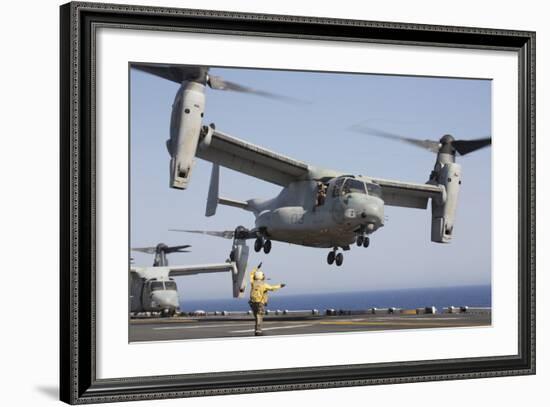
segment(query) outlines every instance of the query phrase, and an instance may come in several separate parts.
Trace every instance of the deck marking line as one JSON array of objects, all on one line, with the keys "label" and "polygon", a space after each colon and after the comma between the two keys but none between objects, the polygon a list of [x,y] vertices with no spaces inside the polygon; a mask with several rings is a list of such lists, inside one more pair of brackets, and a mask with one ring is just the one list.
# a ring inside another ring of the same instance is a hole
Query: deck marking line
[{"label": "deck marking line", "polygon": [[398,321],[392,322],[371,322],[363,321],[365,322],[342,321],[337,321],[327,322],[323,321],[318,324],[327,325],[368,325],[375,326],[379,325],[400,326],[409,326],[424,327],[428,326],[439,327],[453,327],[470,326],[474,326],[474,324],[464,324],[466,323],[458,324],[453,324],[449,325],[443,324],[439,324],[433,321],[427,322],[416,322],[418,323],[410,322],[402,322]]},{"label": "deck marking line", "polygon": [[243,323],[239,324],[230,324],[208,325],[207,324],[201,325],[188,326],[172,327],[163,327],[153,328],[153,330],[170,330],[187,329],[210,328],[214,328],[240,326],[248,326],[252,324],[250,323]]},{"label": "deck marking line", "polygon": [[[313,325],[315,324],[303,324],[301,325],[295,325],[289,326],[275,327],[263,328],[262,331],[274,330],[281,329],[288,329],[295,328],[308,327]],[[230,333],[243,333],[254,332],[254,329],[248,329],[246,330],[230,331]]]}]

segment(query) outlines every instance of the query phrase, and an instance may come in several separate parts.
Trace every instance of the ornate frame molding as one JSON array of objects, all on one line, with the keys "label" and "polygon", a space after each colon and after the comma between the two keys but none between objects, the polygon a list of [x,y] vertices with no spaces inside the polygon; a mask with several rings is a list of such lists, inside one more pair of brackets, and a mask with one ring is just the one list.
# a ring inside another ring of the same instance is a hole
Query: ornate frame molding
[{"label": "ornate frame molding", "polygon": [[[60,399],[71,404],[76,404],[292,390],[443,380],[535,374],[535,36],[534,32],[352,20],[200,10],[73,2],[61,6],[60,71],[61,218],[60,331]],[[517,51],[520,60],[519,119],[519,265],[519,347],[517,355],[447,360],[317,367],[168,376],[108,379],[96,379],[95,317],[95,29],[105,25],[138,30],[167,30],[341,41],[353,41]]]}]

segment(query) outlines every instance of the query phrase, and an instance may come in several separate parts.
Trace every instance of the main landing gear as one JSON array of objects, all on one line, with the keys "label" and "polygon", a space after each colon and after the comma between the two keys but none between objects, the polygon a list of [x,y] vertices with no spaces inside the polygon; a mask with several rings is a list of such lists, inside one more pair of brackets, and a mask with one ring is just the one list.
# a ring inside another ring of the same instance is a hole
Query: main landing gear
[{"label": "main landing gear", "polygon": [[263,237],[259,237],[255,240],[254,247],[255,252],[258,252],[262,250],[263,247],[264,254],[268,254],[271,250],[272,246],[272,244],[271,240],[267,239],[263,240],[265,239]]},{"label": "main landing gear", "polygon": [[336,263],[337,266],[341,266],[343,264],[343,260],[344,258],[342,253],[337,253],[337,248],[334,249],[328,253],[327,259],[327,263],[330,265]]}]

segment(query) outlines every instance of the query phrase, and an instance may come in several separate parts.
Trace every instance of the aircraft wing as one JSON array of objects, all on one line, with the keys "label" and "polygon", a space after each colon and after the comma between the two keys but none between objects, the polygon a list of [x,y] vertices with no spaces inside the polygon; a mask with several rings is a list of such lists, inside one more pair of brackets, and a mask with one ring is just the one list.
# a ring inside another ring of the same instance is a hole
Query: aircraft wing
[{"label": "aircraft wing", "polygon": [[382,197],[386,205],[410,208],[426,209],[429,198],[442,198],[444,193],[443,188],[433,185],[412,183],[390,180],[372,178],[372,181],[380,185],[382,189]]},{"label": "aircraft wing", "polygon": [[260,179],[282,186],[285,186],[292,182],[305,176],[309,173],[309,166],[305,163],[288,157],[213,129],[211,136],[211,140],[207,143],[202,142],[197,150],[196,156],[200,158]]},{"label": "aircraft wing", "polygon": [[217,264],[194,265],[184,266],[168,266],[169,270],[169,277],[182,276],[193,275],[206,273],[229,272],[236,272],[235,265],[234,263],[221,263]]}]

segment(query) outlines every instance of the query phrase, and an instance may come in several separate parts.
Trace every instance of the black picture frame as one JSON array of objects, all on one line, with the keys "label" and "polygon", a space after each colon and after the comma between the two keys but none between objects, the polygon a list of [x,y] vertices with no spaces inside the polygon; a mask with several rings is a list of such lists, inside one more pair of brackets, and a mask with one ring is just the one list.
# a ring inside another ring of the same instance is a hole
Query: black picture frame
[{"label": "black picture frame", "polygon": [[[60,229],[60,397],[63,402],[75,404],[306,389],[531,374],[535,374],[535,32],[427,25],[290,16],[73,2],[60,6],[60,142],[61,154],[60,177],[61,184]],[[146,377],[96,379],[95,248],[95,104],[94,93],[95,79],[93,38],[97,27],[109,25],[131,29],[180,30],[208,33],[415,45],[515,51],[519,57],[519,163],[518,170],[519,190],[518,261],[519,345],[517,354],[507,356],[313,367]]]}]

